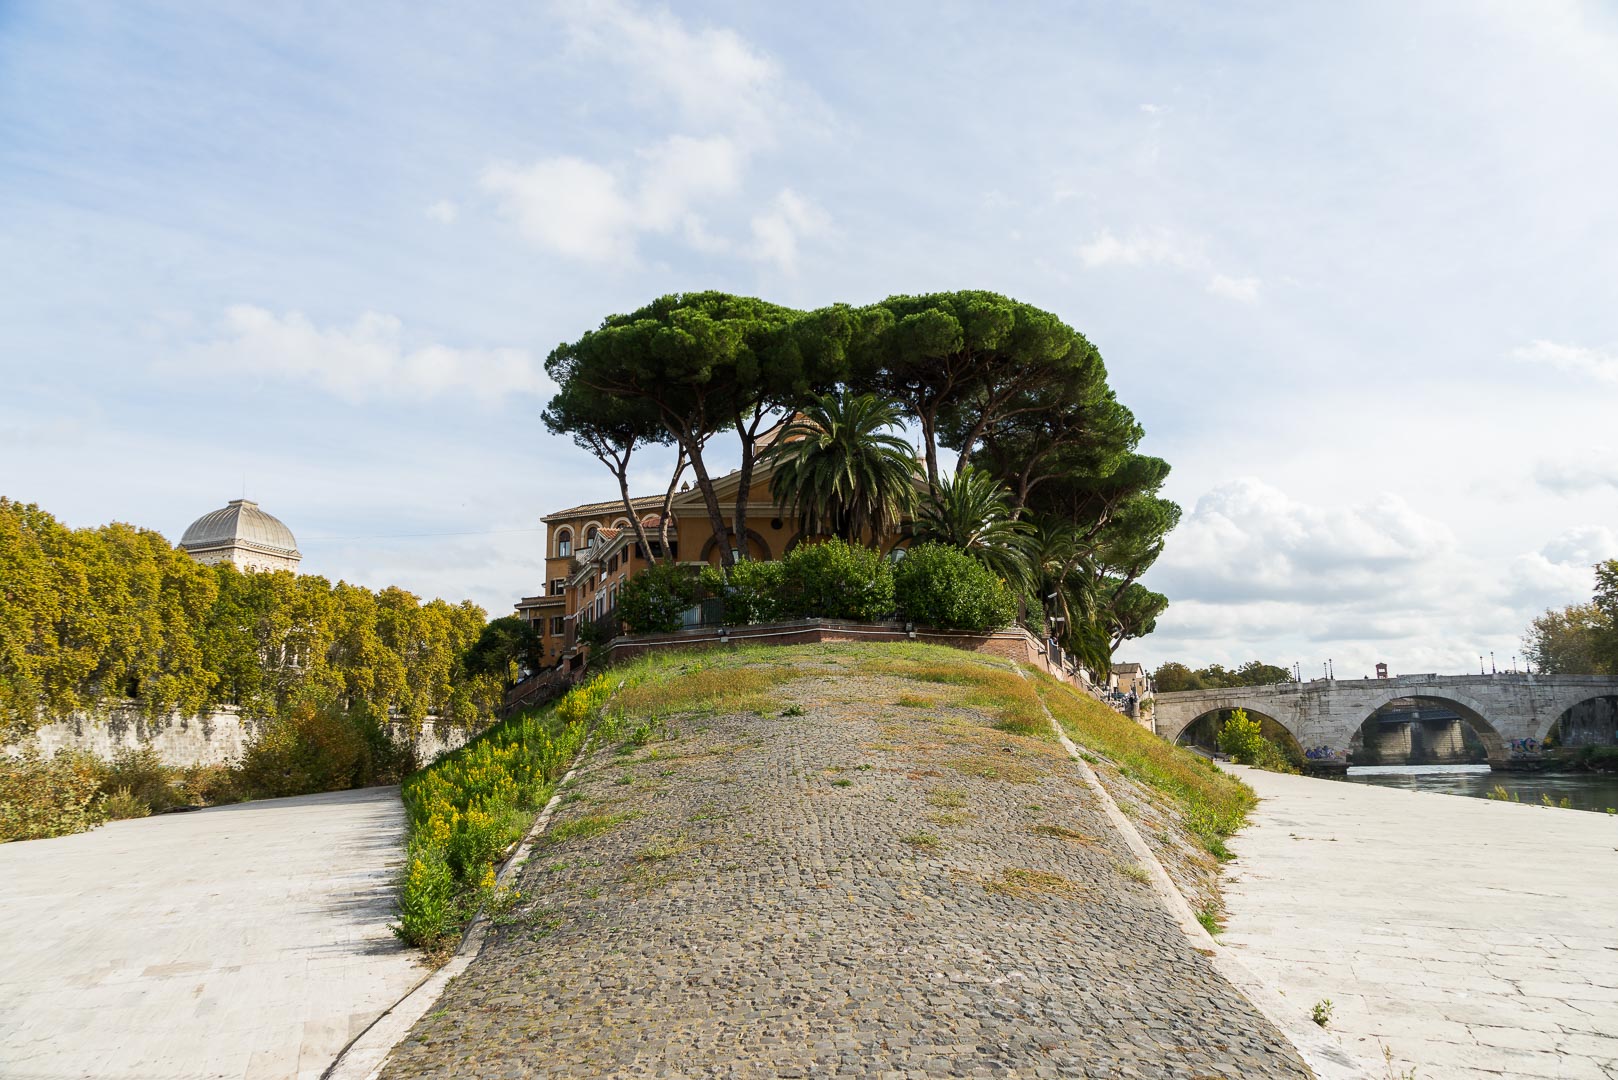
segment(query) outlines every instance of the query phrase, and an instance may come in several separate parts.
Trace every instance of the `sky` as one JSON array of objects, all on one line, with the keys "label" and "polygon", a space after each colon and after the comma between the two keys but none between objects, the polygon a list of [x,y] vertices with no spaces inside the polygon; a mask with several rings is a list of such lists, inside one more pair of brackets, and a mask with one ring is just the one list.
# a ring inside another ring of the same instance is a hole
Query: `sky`
[{"label": "sky", "polygon": [[[1590,597],[1593,564],[1618,552],[1618,8],[1593,2],[1253,3],[706,3],[214,4],[0,0],[0,494],[41,505],[74,527],[126,520],[178,539],[189,521],[245,493],[294,529],[309,573],[477,602],[497,615],[543,586],[541,515],[615,493],[609,473],[542,425],[546,354],[601,322],[665,293],[715,287],[801,307],[963,287],[996,290],[1054,311],[1101,349],[1113,387],[1147,430],[1142,450],[1166,458],[1184,518],[1145,583],[1171,597],[1154,635],[1122,647],[1118,659],[1234,664],[1253,659],[1356,678],[1384,661],[1398,674],[1508,667],[1534,614]],[[660,491],[670,462],[649,454],[636,480]]]}]

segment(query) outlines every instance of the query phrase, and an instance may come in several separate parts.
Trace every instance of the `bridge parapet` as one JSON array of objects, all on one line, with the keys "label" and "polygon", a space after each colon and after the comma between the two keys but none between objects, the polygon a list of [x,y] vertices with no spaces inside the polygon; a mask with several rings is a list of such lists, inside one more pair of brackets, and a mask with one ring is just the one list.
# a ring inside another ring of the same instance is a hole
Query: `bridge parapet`
[{"label": "bridge parapet", "polygon": [[1212,712],[1240,708],[1273,719],[1292,735],[1312,763],[1330,767],[1346,767],[1351,742],[1365,721],[1390,702],[1407,697],[1436,699],[1457,711],[1478,733],[1486,745],[1491,763],[1503,767],[1517,761],[1537,759],[1553,724],[1569,708],[1594,697],[1618,696],[1618,677],[1500,673],[1489,675],[1409,674],[1390,679],[1322,680],[1156,694],[1155,731],[1175,742],[1193,722]]}]

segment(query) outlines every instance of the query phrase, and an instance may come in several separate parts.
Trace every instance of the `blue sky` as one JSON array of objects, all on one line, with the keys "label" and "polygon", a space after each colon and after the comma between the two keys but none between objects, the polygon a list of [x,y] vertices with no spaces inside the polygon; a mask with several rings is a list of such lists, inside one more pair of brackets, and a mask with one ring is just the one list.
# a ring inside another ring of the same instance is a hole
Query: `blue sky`
[{"label": "blue sky", "polygon": [[[1464,670],[1491,648],[1504,663],[1534,612],[1588,597],[1592,561],[1618,555],[1618,199],[1618,13],[1594,3],[1138,4],[1004,5],[706,4],[212,5],[0,2],[0,493],[40,503],[74,525],[128,519],[177,537],[191,519],[245,490],[294,528],[310,572],[480,602],[495,612],[541,585],[539,515],[612,492],[598,464],[543,432],[544,355],[601,320],[667,291],[719,287],[804,306],[939,289],[992,288],[1057,311],[1101,348],[1116,387],[1175,470],[1169,489],[1187,516],[1149,582],[1175,601],[1155,636],[1123,650],[1131,659],[1334,664],[1339,674]],[[657,488],[666,463],[649,457],[642,481]]]}]

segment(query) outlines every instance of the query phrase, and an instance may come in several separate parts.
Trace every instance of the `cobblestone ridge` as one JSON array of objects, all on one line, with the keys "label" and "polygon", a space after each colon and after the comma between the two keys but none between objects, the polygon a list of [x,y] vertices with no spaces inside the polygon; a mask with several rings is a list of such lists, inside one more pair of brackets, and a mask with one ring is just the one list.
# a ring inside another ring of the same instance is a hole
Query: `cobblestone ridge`
[{"label": "cobblestone ridge", "polygon": [[519,880],[523,899],[488,939],[481,954],[393,1053],[386,1077],[935,1077],[1307,1077],[1308,1071],[1279,1033],[1192,948],[1142,882],[1127,850],[1054,742],[996,731],[982,711],[950,704],[941,688],[885,676],[816,675],[775,690],[770,715],[738,714],[678,718],[642,749],[606,748],[594,754]]}]

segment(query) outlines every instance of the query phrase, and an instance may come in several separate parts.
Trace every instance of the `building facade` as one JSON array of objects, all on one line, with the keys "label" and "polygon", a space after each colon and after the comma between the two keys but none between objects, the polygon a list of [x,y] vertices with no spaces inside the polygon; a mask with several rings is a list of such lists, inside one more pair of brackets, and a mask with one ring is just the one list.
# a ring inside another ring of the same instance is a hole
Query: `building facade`
[{"label": "building facade", "polygon": [[[546,583],[537,595],[522,598],[515,606],[517,614],[540,632],[545,665],[552,666],[572,656],[580,625],[608,618],[616,607],[618,592],[629,578],[661,558],[663,495],[632,499],[632,511],[640,517],[653,550],[649,559],[621,499],[572,507],[545,516]],[[745,557],[756,560],[777,560],[805,540],[796,518],[770,495],[773,470],[767,459],[756,468],[750,487]],[[720,565],[722,554],[700,488],[688,487],[676,493],[670,503],[667,543],[675,561],[688,566]],[[722,517],[733,522],[740,475],[734,472],[714,480]],[[910,543],[907,525],[879,538],[878,548],[890,558]]]}]

